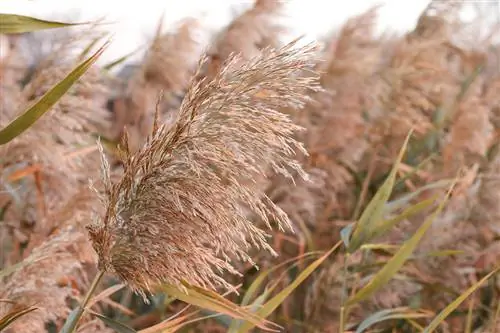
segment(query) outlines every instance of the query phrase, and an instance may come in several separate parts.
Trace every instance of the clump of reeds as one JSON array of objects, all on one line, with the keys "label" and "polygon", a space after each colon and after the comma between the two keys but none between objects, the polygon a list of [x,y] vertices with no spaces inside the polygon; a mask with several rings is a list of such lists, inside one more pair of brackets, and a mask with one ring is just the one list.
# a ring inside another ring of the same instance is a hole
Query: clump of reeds
[{"label": "clump of reeds", "polygon": [[104,159],[103,166],[105,215],[89,227],[90,236],[99,258],[99,269],[117,274],[135,290],[143,293],[163,282],[179,286],[184,282],[208,288],[232,288],[219,274],[223,272],[238,273],[230,263],[230,259],[252,260],[247,253],[252,246],[272,251],[266,240],[266,232],[258,228],[247,218],[246,209],[252,211],[270,227],[275,224],[281,229],[290,229],[290,222],[285,213],[254,186],[253,178],[267,175],[270,167],[274,172],[289,176],[292,171],[306,177],[294,158],[295,150],[303,150],[303,146],[292,137],[300,127],[294,125],[288,116],[278,111],[283,106],[300,108],[309,100],[305,90],[314,88],[315,76],[305,77],[296,75],[298,71],[311,70],[314,63],[314,46],[295,50],[292,43],[278,50],[266,49],[261,56],[242,64],[238,56],[231,59],[211,81],[193,81],[180,108],[177,118],[172,126],[156,124],[146,144],[134,154],[128,153],[126,136],[124,143],[124,175],[118,183],[111,183],[109,166]]},{"label": "clump of reeds", "polygon": [[[338,33],[330,35],[320,63],[310,48],[272,50],[279,45],[282,26],[275,21],[283,4],[277,1],[258,1],[221,32],[191,82],[198,45],[191,36],[193,26],[187,24],[171,34],[158,34],[126,92],[115,101],[113,139],[126,133],[120,151],[123,170],[109,166],[103,157],[104,184],[96,184],[103,202],[89,231],[102,271],[116,274],[142,296],[165,284],[192,291],[189,285],[231,290],[242,281],[242,305],[264,312],[291,289],[280,286],[295,282],[296,272],[276,263],[270,254],[278,253],[280,262],[298,254],[299,277],[308,271],[310,278],[268,316],[284,325],[286,330],[329,332],[358,329],[378,316],[403,310],[404,316],[375,323],[364,331],[371,332],[385,328],[407,333],[427,324],[437,313],[498,264],[500,252],[498,220],[500,97],[499,46],[492,41],[499,31],[486,31],[487,38],[476,38],[476,22],[465,23],[458,16],[462,3],[432,1],[410,33],[388,39],[374,36],[375,9],[349,20]],[[79,195],[61,209],[50,208],[46,218],[35,215],[30,237],[24,237],[20,215],[35,207],[32,201],[15,198],[22,206],[9,205],[15,194],[12,177],[26,171],[19,164],[11,163],[0,168],[9,181],[0,196],[2,244],[8,253],[7,265],[20,259],[9,253],[34,253],[27,262],[43,249],[69,268],[45,269],[53,261],[45,258],[7,278],[0,297],[25,301],[30,297],[51,306],[22,318],[14,329],[40,330],[45,321],[61,321],[71,308],[63,301],[78,297],[87,282],[95,273],[81,270],[82,263],[97,263],[80,227],[96,204],[91,195],[86,208],[76,206]],[[304,267],[305,251],[329,249],[342,237],[349,243],[348,227],[363,225],[362,211],[378,191],[410,127],[415,129],[402,163],[398,164],[396,184],[379,217],[371,222],[383,225],[398,217],[396,224],[352,253],[334,252],[315,273]],[[443,332],[494,332],[500,321],[498,278],[464,301],[440,327]],[[443,187],[461,170],[462,175],[449,200],[403,266],[381,285],[372,281],[430,215],[432,206],[408,214],[418,203],[443,194]],[[29,146],[42,139],[56,152],[87,136],[84,129],[70,125],[60,141],[42,133],[61,120],[65,125],[69,118],[60,114],[12,142],[18,147],[2,161],[35,161]],[[94,172],[83,169],[98,169],[97,153],[83,162],[84,168],[71,168],[50,152],[43,161],[47,186],[44,196],[68,195],[66,189]],[[0,86],[13,93],[2,99],[1,115],[18,109],[6,106],[39,96],[50,84],[35,71],[23,95],[20,87]],[[340,307],[371,283],[376,289],[368,298],[347,307]],[[273,249],[268,243],[268,233],[259,227],[266,225],[299,232],[290,237],[272,229]],[[228,331],[223,321],[204,321],[194,329]],[[72,288],[52,282],[62,277],[76,278]],[[177,304],[170,309],[154,308],[156,317],[177,312]],[[66,237],[76,243],[61,242],[60,230],[73,225]],[[95,322],[87,321],[79,330],[100,330]],[[151,315],[137,306],[137,322]],[[9,83],[17,81],[18,73],[8,68]],[[32,194],[37,182],[22,188]],[[315,84],[317,77],[320,71],[321,92]],[[34,292],[34,280],[44,284]],[[23,289],[22,275],[29,280]],[[57,296],[51,301],[45,301],[52,293]],[[154,296],[165,296],[165,288]],[[66,169],[59,174],[50,168]],[[265,269],[254,271],[252,264]],[[185,57],[190,61],[177,65]],[[264,291],[258,295],[258,283]]]}]

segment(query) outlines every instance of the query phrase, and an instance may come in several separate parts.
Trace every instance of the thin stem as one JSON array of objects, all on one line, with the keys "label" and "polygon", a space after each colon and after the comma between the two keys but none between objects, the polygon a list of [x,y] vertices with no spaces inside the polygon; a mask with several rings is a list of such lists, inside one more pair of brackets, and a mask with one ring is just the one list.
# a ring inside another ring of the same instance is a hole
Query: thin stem
[{"label": "thin stem", "polygon": [[341,300],[340,319],[339,317],[340,325],[339,329],[341,333],[343,333],[344,332],[346,316],[346,310],[347,310],[345,306],[347,290],[347,276],[348,270],[347,265],[348,263],[349,253],[346,253],[343,259],[343,270],[342,289]]},{"label": "thin stem", "polygon": [[86,307],[95,291],[100,281],[104,275],[104,271],[98,271],[82,302],[76,310],[76,312],[72,313],[68,318],[60,333],[73,333],[75,330],[78,323],[85,311]]},{"label": "thin stem", "polygon": [[345,307],[343,306],[342,305],[340,311],[339,328],[339,333],[343,333],[345,330]]}]

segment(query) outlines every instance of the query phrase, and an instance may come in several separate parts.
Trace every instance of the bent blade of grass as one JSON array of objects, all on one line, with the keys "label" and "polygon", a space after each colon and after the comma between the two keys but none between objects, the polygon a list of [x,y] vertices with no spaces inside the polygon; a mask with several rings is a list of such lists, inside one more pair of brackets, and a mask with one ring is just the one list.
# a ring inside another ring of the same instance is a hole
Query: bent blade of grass
[{"label": "bent blade of grass", "polygon": [[188,320],[190,315],[191,314],[181,317],[162,323],[156,325],[151,327],[155,329],[149,331],[149,327],[146,332],[142,330],[137,333],[171,333],[176,332],[188,325],[201,321],[213,318],[217,318],[221,316],[221,314],[214,314],[206,315],[201,317]]},{"label": "bent blade of grass", "polygon": [[384,234],[393,228],[397,224],[413,215],[418,213],[432,205],[437,198],[437,195],[436,195],[428,199],[422,201],[411,206],[406,209],[400,214],[393,218],[382,221],[376,230],[374,230],[372,238],[376,238]]},{"label": "bent blade of grass", "polygon": [[53,21],[44,20],[28,16],[12,14],[8,14],[0,13],[0,34],[17,34],[42,30],[58,28],[88,24],[87,22],[79,23],[68,23]]},{"label": "bent blade of grass", "polygon": [[130,327],[124,324],[100,314],[93,311],[89,311],[92,315],[98,318],[105,323],[108,327],[112,328],[115,332],[120,333],[138,333],[137,331]]},{"label": "bent blade of grass", "polygon": [[[275,311],[278,307],[295,289],[317,269],[335,250],[339,248],[343,241],[338,241],[329,251],[309,265],[306,269],[301,272],[293,282],[272,298],[267,302],[256,312],[259,316],[263,318],[267,318],[271,313]],[[245,333],[251,330],[255,326],[248,322],[240,327],[237,332],[240,333]]]},{"label": "bent blade of grass", "polygon": [[434,331],[455,309],[473,293],[486,281],[494,275],[500,271],[500,265],[498,267],[485,276],[480,280],[474,284],[441,311],[431,322],[425,329],[423,333],[430,333]]},{"label": "bent blade of grass", "polygon": [[62,80],[54,86],[46,93],[33,105],[4,128],[0,130],[0,145],[6,144],[28,129],[31,126],[53,106],[59,101],[59,100],[71,87],[95,62],[109,44],[109,40],[89,58],[74,69]]},{"label": "bent blade of grass", "polygon": [[440,214],[449,198],[456,182],[456,180],[448,191],[444,199],[439,206],[423,223],[411,238],[404,243],[396,253],[368,283],[355,294],[346,301],[346,306],[350,306],[368,298],[369,297],[388,283],[410,257],[418,244],[437,216]]},{"label": "bent blade of grass", "polygon": [[266,270],[261,272],[258,277],[254,280],[247,290],[241,302],[241,306],[245,306],[250,304],[251,299],[255,294],[257,290],[263,282],[268,275],[280,268],[286,265],[316,254],[315,252],[311,252],[297,257],[295,257],[287,260]]},{"label": "bent blade of grass", "polygon": [[159,323],[144,329],[137,332],[139,333],[169,333],[174,332],[181,328],[184,323],[191,317],[198,314],[199,310],[182,316],[178,316],[173,318],[169,318]]},{"label": "bent blade of grass", "polygon": [[233,318],[244,320],[265,331],[275,331],[277,330],[270,327],[274,326],[279,329],[279,325],[273,323],[228,300],[214,292],[184,283],[185,291],[183,291],[176,287],[169,285],[163,285],[162,288],[168,295],[176,298],[186,303],[215,312],[227,315]]},{"label": "bent blade of grass", "polygon": [[31,306],[17,306],[12,310],[10,311],[0,319],[0,332],[1,332],[5,329],[11,324],[23,316],[38,309],[37,307]]},{"label": "bent blade of grass", "polygon": [[116,292],[124,288],[126,284],[122,283],[110,287],[104,290],[99,294],[91,299],[86,307],[90,308],[97,303],[109,297]]},{"label": "bent blade of grass", "polygon": [[[295,263],[290,267],[295,267],[301,259],[317,254],[316,252],[311,252],[289,259],[262,272],[257,276],[248,288],[240,304],[242,306],[246,306],[249,304],[259,288],[267,277],[273,272],[282,267],[293,262]],[[257,307],[261,306],[270,293],[278,285],[276,284],[270,288],[265,287],[267,288],[263,293],[256,297],[251,307],[252,311],[257,311]],[[240,327],[242,323],[241,320],[235,320],[232,320],[228,330],[229,333],[236,333],[238,328]]]},{"label": "bent blade of grass", "polygon": [[367,329],[373,325],[385,321],[395,319],[413,319],[424,318],[429,317],[429,315],[421,312],[417,312],[405,307],[398,307],[400,308],[387,309],[379,311],[369,316],[364,320],[360,323],[355,332],[356,333],[363,333]]},{"label": "bent blade of grass", "polygon": [[139,47],[125,55],[120,57],[119,58],[114,60],[107,64],[102,67],[105,71],[110,71],[117,66],[123,63],[127,60],[132,56],[142,49],[142,47]]},{"label": "bent blade of grass", "polygon": [[78,58],[79,61],[83,61],[92,50],[101,40],[107,36],[107,34],[101,34],[92,40],[79,55]]},{"label": "bent blade of grass", "polygon": [[441,188],[448,187],[453,183],[453,179],[442,179],[437,181],[423,186],[407,194],[401,196],[394,200],[387,203],[385,213],[389,213],[407,205],[410,201],[422,193],[428,190]]},{"label": "bent blade of grass", "polygon": [[383,216],[385,210],[385,206],[392,192],[395,182],[398,169],[404,155],[413,130],[408,133],[394,165],[385,181],[376,193],[363,212],[356,225],[352,234],[347,251],[352,253],[365,243],[371,240]]}]

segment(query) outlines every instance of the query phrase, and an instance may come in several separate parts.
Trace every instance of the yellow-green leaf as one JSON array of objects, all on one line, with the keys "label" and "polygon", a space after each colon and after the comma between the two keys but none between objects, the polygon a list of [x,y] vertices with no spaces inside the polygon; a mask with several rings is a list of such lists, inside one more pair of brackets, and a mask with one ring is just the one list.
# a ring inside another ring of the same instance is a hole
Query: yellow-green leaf
[{"label": "yellow-green leaf", "polygon": [[81,61],[87,57],[87,56],[92,50],[103,38],[107,36],[107,34],[101,34],[92,40],[79,55],[78,58],[79,61]]},{"label": "yellow-green leaf", "polygon": [[126,61],[128,59],[142,49],[142,47],[139,47],[125,55],[118,58],[103,66],[103,69],[107,71],[111,71],[112,69]]},{"label": "yellow-green leaf", "polygon": [[447,317],[451,313],[466,299],[474,292],[486,281],[494,275],[500,271],[500,266],[499,266],[469,288],[439,313],[431,322],[425,329],[423,333],[430,333],[434,331]]},{"label": "yellow-green leaf", "polygon": [[409,319],[424,318],[429,317],[429,314],[412,310],[406,307],[401,307],[399,308],[387,309],[379,311],[369,316],[360,323],[356,329],[355,333],[362,333],[366,331],[370,327],[377,323],[384,321],[396,319]]},{"label": "yellow-green leaf", "polygon": [[354,304],[366,299],[378,290],[385,286],[393,277],[410,257],[418,244],[437,216],[442,210],[449,197],[454,186],[454,183],[446,195],[446,196],[434,213],[429,216],[411,238],[405,242],[395,254],[370,281],[370,282],[363,287],[358,292],[348,299],[346,304],[348,307]]},{"label": "yellow-green leaf", "polygon": [[130,327],[125,324],[121,323],[117,321],[95,312],[93,311],[89,311],[91,314],[97,317],[102,321],[109,327],[112,328],[115,332],[120,333],[138,333],[137,331]]},{"label": "yellow-green leaf", "polygon": [[10,14],[6,14],[0,13],[0,34],[11,34],[31,32],[41,30],[58,28],[79,25],[88,24],[86,23],[66,23],[54,21],[50,21],[39,19],[32,17],[22,15]]},{"label": "yellow-green leaf", "polygon": [[[240,305],[244,306],[248,305],[255,294],[266,278],[270,274],[274,271],[290,263],[294,262],[296,263],[290,267],[295,267],[299,260],[317,254],[317,252],[311,252],[300,256],[289,259],[281,263],[261,272],[254,280],[248,288],[245,293]],[[277,284],[270,288],[265,290],[264,293],[257,297],[253,303],[251,308],[255,308],[256,303],[262,303],[270,292],[275,288]],[[237,332],[237,328],[241,325],[241,320],[233,320],[228,330],[228,333]]]},{"label": "yellow-green leaf", "polygon": [[348,252],[351,253],[357,250],[363,244],[370,241],[377,230],[384,213],[385,206],[392,192],[395,182],[398,169],[407,147],[412,131],[410,131],[406,138],[395,163],[389,175],[367,206],[363,212],[356,225],[353,232],[347,248]]},{"label": "yellow-green leaf", "polygon": [[393,218],[382,221],[376,230],[375,229],[371,238],[373,239],[378,237],[384,234],[391,229],[397,224],[411,216],[420,212],[426,208],[432,205],[437,197],[438,196],[434,196],[430,198],[422,201],[405,209],[402,213]]},{"label": "yellow-green leaf", "polygon": [[387,203],[385,210],[386,214],[392,212],[407,205],[412,200],[417,197],[425,191],[430,190],[441,188],[449,187],[453,183],[454,179],[442,179],[437,181],[423,186],[406,194],[400,196],[396,199]]},{"label": "yellow-green leaf", "polygon": [[[269,316],[295,289],[317,269],[324,261],[329,256],[343,243],[340,240],[336,245],[332,247],[329,251],[309,265],[305,270],[301,272],[293,282],[272,298],[267,302],[256,312],[260,317],[265,318]],[[240,327],[238,331],[240,333],[245,333],[252,329],[255,325],[250,324],[252,323],[247,322]]]},{"label": "yellow-green leaf", "polygon": [[185,291],[183,291],[176,287],[171,285],[163,285],[162,288],[168,295],[176,298],[186,303],[215,312],[227,315],[234,318],[244,320],[249,322],[263,330],[268,331],[277,331],[271,327],[279,328],[279,326],[271,322],[266,320],[258,315],[247,310],[217,294],[211,291],[184,283]]},{"label": "yellow-green leaf", "polygon": [[108,43],[106,43],[88,59],[80,64],[61,81],[53,87],[38,100],[35,104],[30,107],[22,114],[15,119],[8,125],[4,128],[0,130],[0,145],[6,144],[29,128],[55,104],[59,101],[59,100],[70,88],[95,62],[105,49]]},{"label": "yellow-green leaf", "polygon": [[241,305],[245,306],[249,304],[252,297],[255,293],[266,277],[274,271],[288,264],[301,259],[305,259],[307,257],[317,254],[322,252],[312,252],[304,254],[298,257],[292,258],[270,268],[260,273],[258,277],[254,280],[247,290],[242,300]]}]

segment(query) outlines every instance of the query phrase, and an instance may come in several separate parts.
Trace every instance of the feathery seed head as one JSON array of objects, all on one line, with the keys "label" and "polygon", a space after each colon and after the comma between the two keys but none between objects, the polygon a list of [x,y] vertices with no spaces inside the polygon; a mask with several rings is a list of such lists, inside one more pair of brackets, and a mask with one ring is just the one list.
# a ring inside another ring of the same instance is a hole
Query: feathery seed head
[{"label": "feathery seed head", "polygon": [[114,273],[143,295],[159,283],[168,283],[180,286],[182,281],[208,288],[232,288],[219,274],[223,272],[238,273],[228,261],[235,259],[251,261],[247,253],[252,246],[273,251],[265,239],[269,236],[249,220],[248,209],[265,221],[268,227],[275,222],[280,229],[291,228],[287,215],[257,188],[255,178],[268,175],[271,170],[289,177],[296,172],[303,177],[307,176],[294,158],[295,151],[305,149],[293,137],[299,128],[280,109],[286,107],[301,108],[308,100],[307,89],[317,89],[318,75],[307,76],[297,75],[305,70],[312,71],[315,63],[316,48],[310,45],[302,48],[294,48],[295,42],[278,50],[266,49],[261,56],[245,63],[236,56],[232,57],[220,72],[209,82],[192,81],[173,125],[155,126],[145,145],[132,155],[127,149],[127,136],[124,137],[124,175],[119,182],[111,184],[108,167],[104,162],[105,204],[107,208],[104,218],[88,227],[91,240],[99,258],[100,268]]}]

